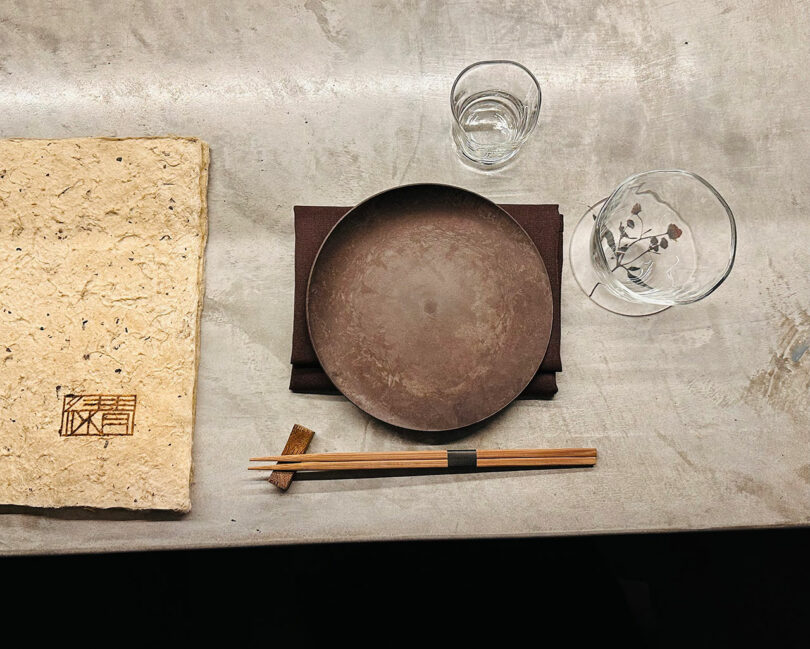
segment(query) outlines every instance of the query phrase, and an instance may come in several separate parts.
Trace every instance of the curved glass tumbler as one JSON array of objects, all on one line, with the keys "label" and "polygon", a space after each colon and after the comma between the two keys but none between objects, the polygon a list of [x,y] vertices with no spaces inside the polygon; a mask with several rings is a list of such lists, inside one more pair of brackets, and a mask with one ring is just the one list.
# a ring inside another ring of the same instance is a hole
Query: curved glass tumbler
[{"label": "curved glass tumbler", "polygon": [[513,158],[537,124],[541,101],[540,87],[534,75],[524,66],[516,62],[504,60],[478,62],[465,68],[457,77],[451,89],[451,107],[453,115],[453,136],[460,154],[469,161],[484,168],[494,168],[502,165]]},{"label": "curved glass tumbler", "polygon": [[[571,263],[580,286],[601,306],[626,315],[643,315],[659,311],[668,306],[686,304],[700,300],[715,290],[730,273],[735,259],[737,238],[734,217],[726,201],[710,184],[698,175],[683,170],[656,170],[637,174],[623,181],[602,204],[600,210],[591,210],[577,226],[571,245]],[[582,229],[587,229],[588,261],[582,260],[587,235]]]}]

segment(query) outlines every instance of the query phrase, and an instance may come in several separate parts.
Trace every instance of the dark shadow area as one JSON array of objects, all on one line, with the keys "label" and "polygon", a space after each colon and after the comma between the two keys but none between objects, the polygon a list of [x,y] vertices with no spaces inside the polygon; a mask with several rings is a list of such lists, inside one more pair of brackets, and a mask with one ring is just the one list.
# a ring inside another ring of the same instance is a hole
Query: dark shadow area
[{"label": "dark shadow area", "polygon": [[[478,468],[456,467],[449,468],[402,469],[380,470],[351,470],[329,471],[306,471],[300,472],[295,477],[295,482],[352,479],[384,478],[401,477],[472,474],[498,473],[505,472],[526,471],[526,467],[482,467]],[[567,472],[585,470],[592,470],[592,467],[566,467],[540,466],[531,468],[532,471],[562,471]],[[267,471],[266,477],[271,473]]]},{"label": "dark shadow area", "polygon": [[779,530],[533,539],[342,544],[87,556],[7,558],[0,560],[1,604],[7,633],[21,629],[29,638],[145,640],[155,644],[226,641],[228,647],[243,642],[277,645],[288,640],[310,646],[324,642],[394,644],[482,643],[630,647],[807,647],[806,624],[810,610],[810,563],[806,558],[810,530]]},{"label": "dark shadow area", "polygon": [[104,520],[119,521],[136,520],[159,521],[174,521],[181,520],[187,513],[155,510],[129,510],[121,508],[98,509],[82,507],[46,508],[11,505],[0,505],[0,516],[7,514],[23,514],[31,516],[65,520]]}]

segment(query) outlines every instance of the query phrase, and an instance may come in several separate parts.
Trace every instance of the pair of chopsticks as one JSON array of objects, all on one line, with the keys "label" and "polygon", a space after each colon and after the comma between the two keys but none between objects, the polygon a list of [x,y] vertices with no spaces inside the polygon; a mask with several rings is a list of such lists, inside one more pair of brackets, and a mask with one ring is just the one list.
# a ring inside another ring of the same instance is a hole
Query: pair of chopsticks
[{"label": "pair of chopsticks", "polygon": [[249,470],[312,471],[410,469],[460,467],[565,467],[594,466],[598,455],[595,448],[564,448],[559,449],[428,450],[420,451],[294,454],[250,458],[256,462],[278,462],[272,465],[250,466]]}]

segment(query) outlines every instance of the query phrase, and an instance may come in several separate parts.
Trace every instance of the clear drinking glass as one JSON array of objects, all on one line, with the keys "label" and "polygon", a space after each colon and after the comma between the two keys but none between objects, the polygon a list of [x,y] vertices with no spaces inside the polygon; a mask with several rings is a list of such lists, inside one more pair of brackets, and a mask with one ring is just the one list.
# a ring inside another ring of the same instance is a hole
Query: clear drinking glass
[{"label": "clear drinking glass", "polygon": [[625,315],[648,315],[674,305],[686,304],[700,300],[715,290],[730,273],[736,253],[736,227],[731,209],[719,193],[706,181],[695,174],[680,170],[657,170],[640,173],[625,180],[610,195],[591,208],[578,223],[571,240],[569,256],[574,274],[580,286],[593,301],[607,309]]},{"label": "clear drinking glass", "polygon": [[514,156],[536,126],[541,102],[541,94],[539,84],[531,72],[521,64],[512,61],[496,60],[478,62],[464,69],[455,80],[451,92],[451,107],[453,115],[453,137],[462,156],[477,165],[487,168],[493,168],[504,164]]}]

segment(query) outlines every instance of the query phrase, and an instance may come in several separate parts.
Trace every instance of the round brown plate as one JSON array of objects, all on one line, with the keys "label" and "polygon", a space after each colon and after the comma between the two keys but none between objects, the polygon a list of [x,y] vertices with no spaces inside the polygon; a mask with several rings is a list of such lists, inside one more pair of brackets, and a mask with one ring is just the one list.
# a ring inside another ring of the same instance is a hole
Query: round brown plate
[{"label": "round brown plate", "polygon": [[450,430],[476,423],[498,412],[516,398],[532,379],[544,356],[551,332],[553,303],[546,269],[538,250],[519,224],[495,204],[471,192],[446,185],[410,185],[388,190],[361,203],[340,220],[323,243],[311,272],[307,296],[307,317],[311,341],[324,371],[344,395],[370,415],[399,427],[428,431]]}]

